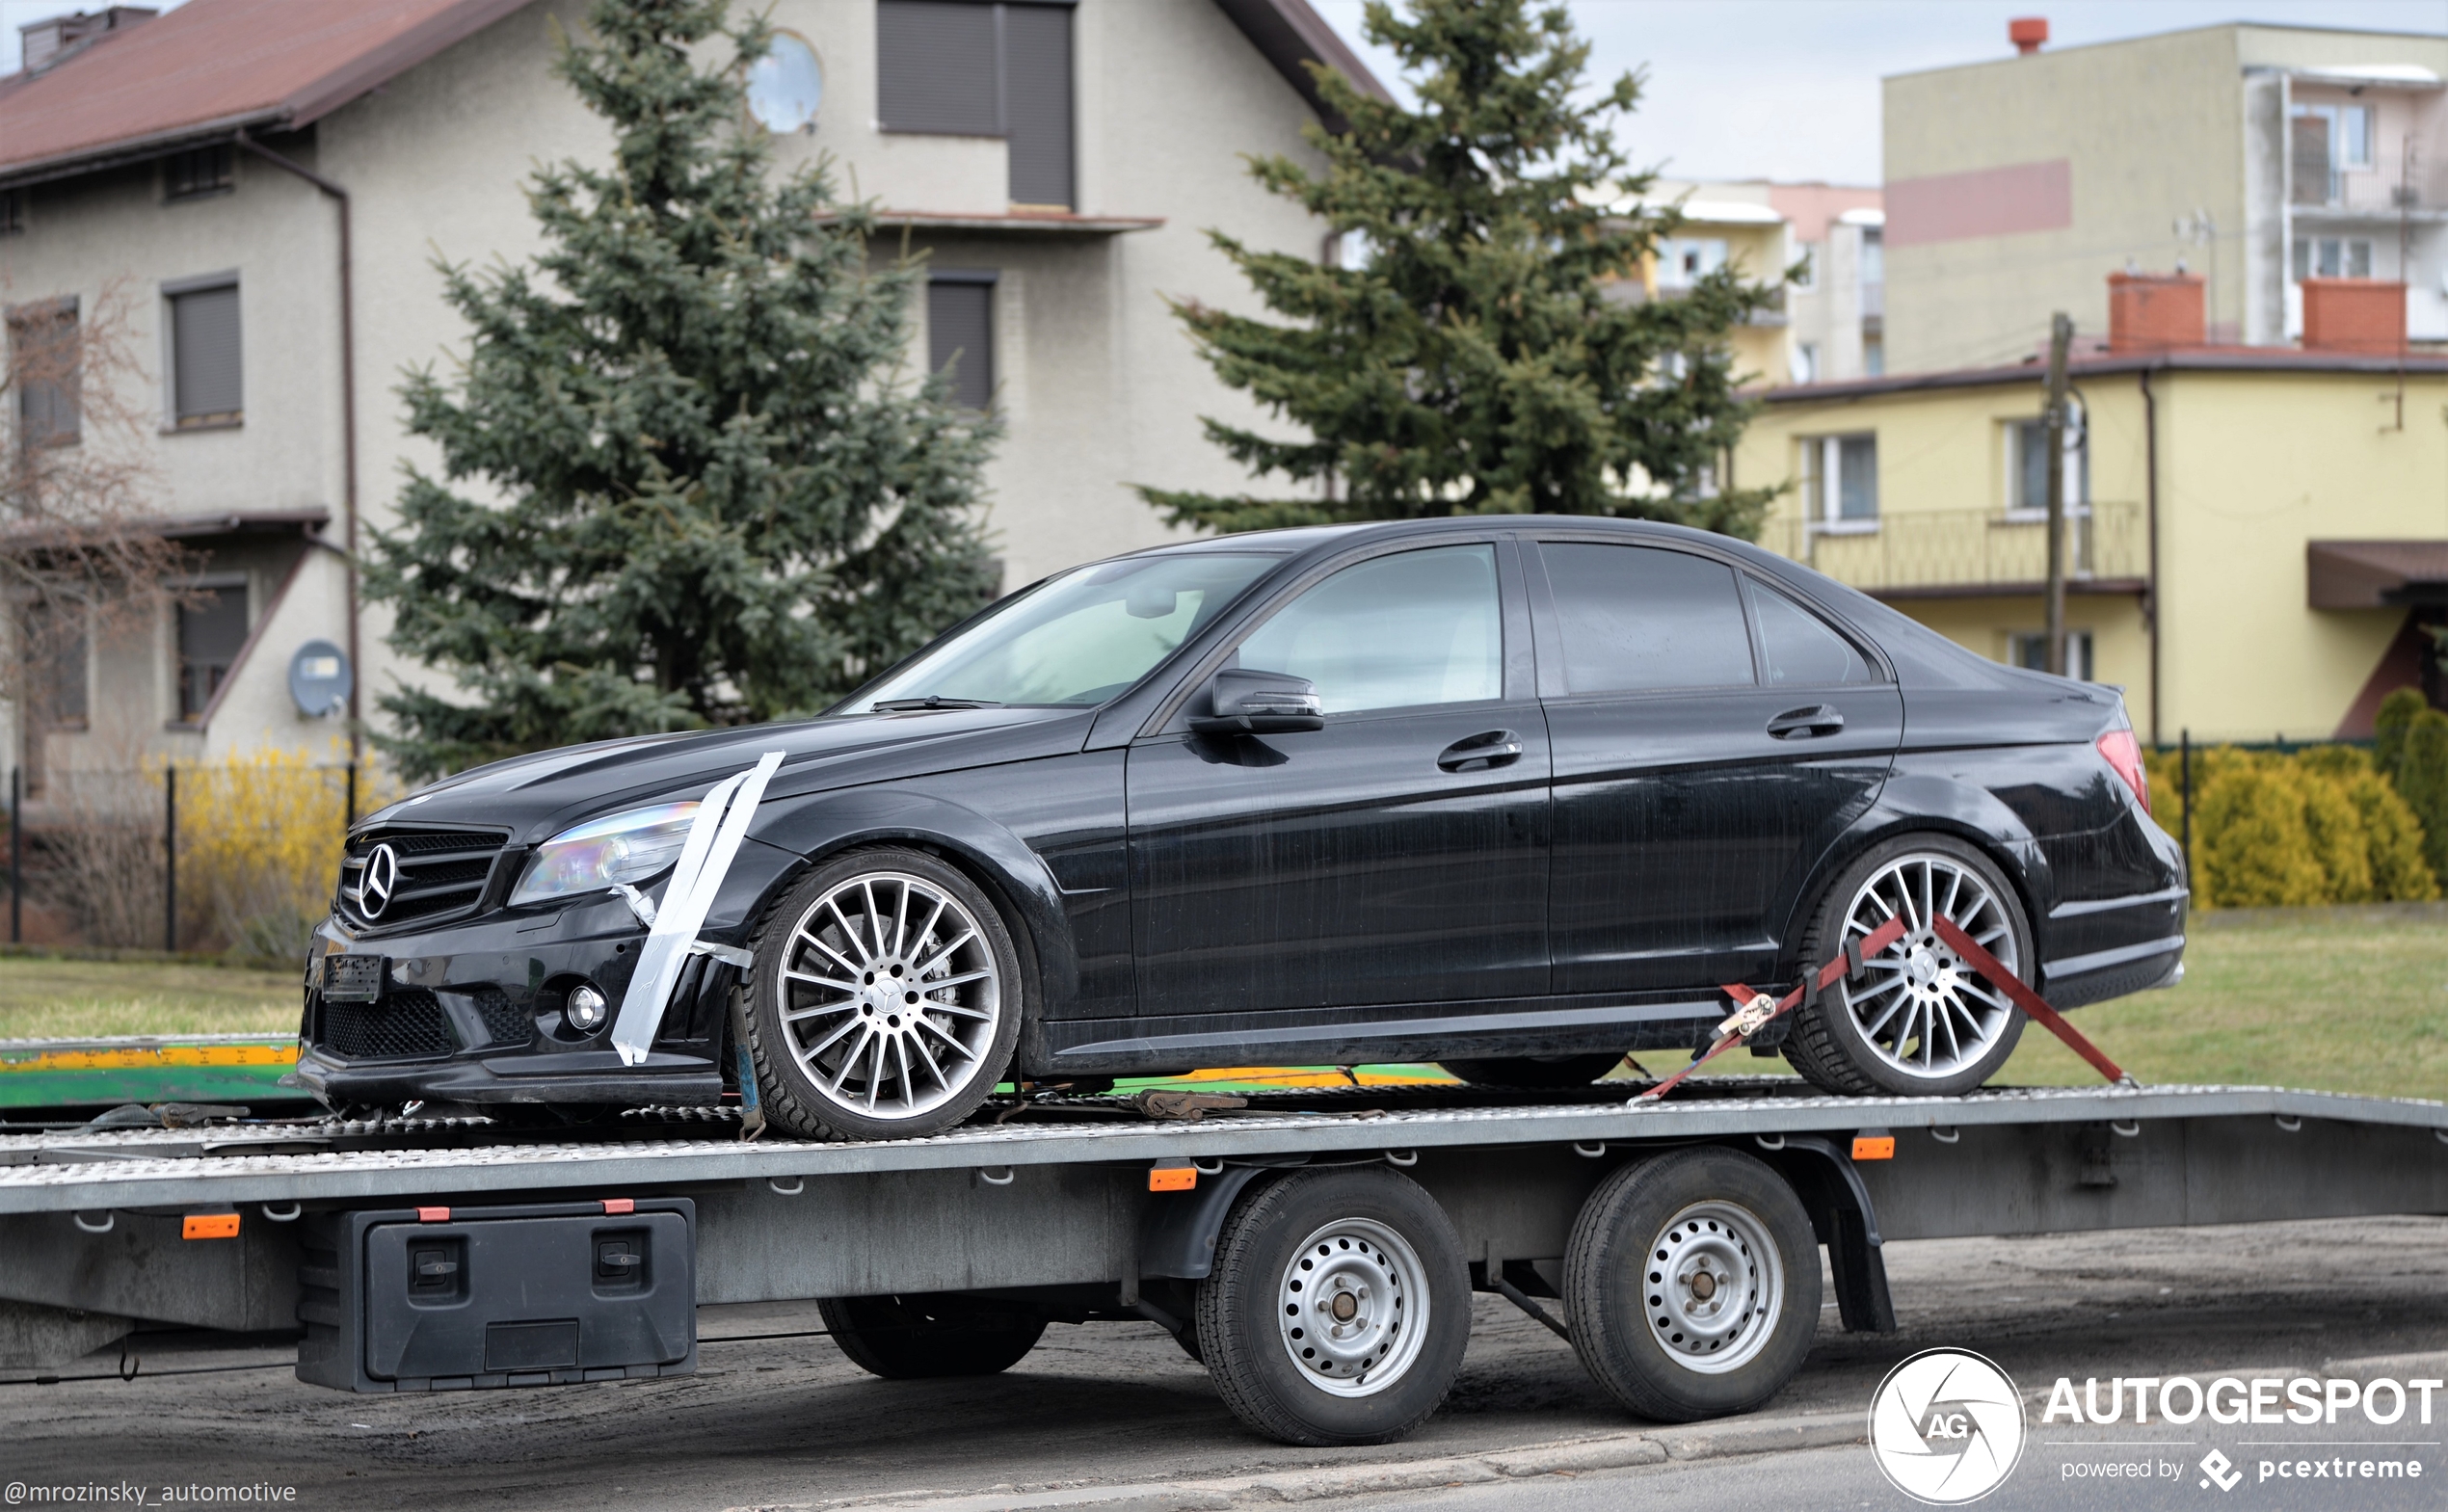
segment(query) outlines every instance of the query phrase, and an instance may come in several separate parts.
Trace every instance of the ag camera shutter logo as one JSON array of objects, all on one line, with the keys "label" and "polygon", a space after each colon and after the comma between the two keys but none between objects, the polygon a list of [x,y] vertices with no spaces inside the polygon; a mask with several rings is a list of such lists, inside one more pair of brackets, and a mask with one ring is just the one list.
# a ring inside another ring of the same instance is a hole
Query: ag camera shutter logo
[{"label": "ag camera shutter logo", "polygon": [[2025,1442],[2026,1426],[2021,1396],[2011,1380],[1993,1362],[1963,1350],[1934,1349],[1911,1357],[1891,1370],[1875,1393],[1870,1419],[1870,1445],[1880,1471],[1901,1493],[1929,1505],[1957,1505],[1977,1500],[2004,1482],[2017,1463]]}]

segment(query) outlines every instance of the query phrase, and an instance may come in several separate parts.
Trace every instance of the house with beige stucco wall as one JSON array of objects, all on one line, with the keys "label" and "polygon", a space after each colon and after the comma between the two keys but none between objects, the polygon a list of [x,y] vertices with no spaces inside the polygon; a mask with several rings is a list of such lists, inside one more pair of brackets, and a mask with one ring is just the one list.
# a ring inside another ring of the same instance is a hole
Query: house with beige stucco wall
[{"label": "house with beige stucco wall", "polygon": [[[349,551],[388,519],[404,464],[437,459],[405,432],[395,385],[410,367],[448,363],[465,336],[441,300],[436,258],[479,265],[539,250],[523,191],[538,163],[608,156],[609,133],[550,72],[560,36],[584,26],[585,0],[193,0],[159,17],[130,7],[26,28],[28,69],[0,82],[0,302],[70,321],[121,311],[146,426],[132,443],[149,474],[157,528],[194,549],[203,565],[187,603],[89,645],[49,676],[45,714],[5,707],[7,759],[31,773],[146,760],[211,760],[259,746],[323,749],[348,710],[307,713],[291,695],[292,663],[318,644],[354,658],[357,711],[384,687],[428,675],[387,653],[380,609],[358,602]],[[772,0],[777,48],[752,78],[752,103],[785,171],[829,153],[842,189],[883,208],[877,258],[921,252],[931,269],[913,357],[955,369],[964,397],[1000,410],[1008,432],[989,468],[990,523],[1010,587],[1074,563],[1167,539],[1132,483],[1222,490],[1244,480],[1201,431],[1202,413],[1258,418],[1198,358],[1166,306],[1167,296],[1238,307],[1252,299],[1205,232],[1218,226],[1256,246],[1320,255],[1322,226],[1247,177],[1243,153],[1312,155],[1300,133],[1323,109],[1304,64],[1318,60],[1379,88],[1304,0]],[[57,417],[24,396],[5,420],[17,445]]]}]

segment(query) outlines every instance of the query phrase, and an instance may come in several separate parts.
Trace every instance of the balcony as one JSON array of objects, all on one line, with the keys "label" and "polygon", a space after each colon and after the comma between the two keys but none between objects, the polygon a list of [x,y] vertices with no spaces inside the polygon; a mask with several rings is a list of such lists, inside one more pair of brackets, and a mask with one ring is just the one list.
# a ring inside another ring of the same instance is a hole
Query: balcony
[{"label": "balcony", "polygon": [[[1816,526],[1806,533],[1799,517],[1773,517],[1762,533],[1762,544],[1876,597],[1907,597],[2036,594],[2045,590],[2046,536],[2044,516],[1990,510],[1903,511],[1884,517],[1871,528]],[[2142,505],[2132,502],[2097,502],[2070,509],[2066,519],[2068,585],[2081,592],[2136,592],[2143,585],[2148,571],[2147,521]]]}]

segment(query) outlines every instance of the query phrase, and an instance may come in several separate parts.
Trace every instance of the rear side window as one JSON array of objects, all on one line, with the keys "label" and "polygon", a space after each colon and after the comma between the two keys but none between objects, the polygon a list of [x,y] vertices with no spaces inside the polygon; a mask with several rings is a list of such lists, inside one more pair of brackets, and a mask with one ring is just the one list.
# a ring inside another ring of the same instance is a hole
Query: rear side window
[{"label": "rear side window", "polygon": [[1250,635],[1237,651],[1240,668],[1291,674],[1313,681],[1327,713],[1407,707],[1499,699],[1503,690],[1502,623],[1493,546],[1474,544],[1410,551],[1370,560],[1344,569],[1311,588]]},{"label": "rear side window", "polygon": [[1684,552],[1637,546],[1552,542],[1539,547],[1557,610],[1567,692],[1579,695],[1754,685],[1750,638],[1734,571],[1725,565]]},{"label": "rear side window", "polygon": [[1753,579],[1751,593],[1759,623],[1764,679],[1770,685],[1821,685],[1872,682],[1876,678],[1861,651],[1817,617],[1785,596]]}]

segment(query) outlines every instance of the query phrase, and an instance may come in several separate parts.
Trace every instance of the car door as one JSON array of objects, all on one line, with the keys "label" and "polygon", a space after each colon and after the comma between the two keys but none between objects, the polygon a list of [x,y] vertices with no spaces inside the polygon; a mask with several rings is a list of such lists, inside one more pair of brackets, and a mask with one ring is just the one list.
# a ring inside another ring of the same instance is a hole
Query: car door
[{"label": "car door", "polygon": [[1555,799],[1550,919],[1557,994],[1690,989],[1768,975],[1779,956],[1778,935],[1816,862],[1879,793],[1901,736],[1900,694],[1854,640],[1795,598],[1716,555],[1660,544],[1560,539],[1541,541],[1526,565],[1538,638],[1539,678],[1555,753]]},{"label": "car door", "polygon": [[1211,738],[1187,731],[1189,708],[1130,749],[1127,778],[1135,949],[1143,1018],[1518,996],[1545,992],[1547,742],[1531,675],[1528,622],[1513,543],[1496,537],[1379,552],[1296,589],[1242,639],[1222,665],[1291,674],[1315,683],[1325,717],[1320,730]]}]

